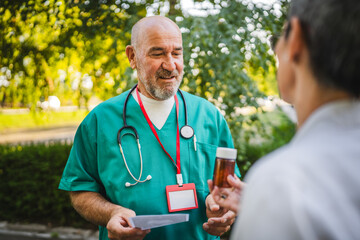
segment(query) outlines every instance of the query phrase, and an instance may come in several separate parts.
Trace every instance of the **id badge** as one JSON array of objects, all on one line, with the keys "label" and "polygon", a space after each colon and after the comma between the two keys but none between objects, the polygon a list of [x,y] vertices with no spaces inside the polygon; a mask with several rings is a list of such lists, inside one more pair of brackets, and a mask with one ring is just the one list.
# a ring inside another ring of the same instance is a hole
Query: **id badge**
[{"label": "id badge", "polygon": [[194,209],[198,208],[198,204],[197,199],[195,184],[193,183],[187,183],[189,184],[184,184],[180,187],[179,185],[172,185],[166,186],[166,192],[168,204],[168,208],[169,212],[174,212],[186,210]]}]

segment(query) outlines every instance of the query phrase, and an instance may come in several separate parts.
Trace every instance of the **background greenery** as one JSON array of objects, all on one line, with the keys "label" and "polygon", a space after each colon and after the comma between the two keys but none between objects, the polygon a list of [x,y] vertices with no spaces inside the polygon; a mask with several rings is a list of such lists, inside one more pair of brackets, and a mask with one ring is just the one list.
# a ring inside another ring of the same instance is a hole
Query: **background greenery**
[{"label": "background greenery", "polygon": [[[160,13],[173,19],[180,27],[183,33],[185,74],[181,89],[205,98],[214,103],[222,112],[227,120],[234,138],[235,146],[238,150],[238,164],[243,176],[258,158],[288,142],[295,132],[295,125],[279,110],[266,114],[258,103],[258,99],[264,99],[270,95],[277,95],[275,75],[275,59],[268,40],[271,35],[280,32],[285,16],[288,0],[278,0],[276,4],[270,5],[255,4],[250,1],[218,0],[193,0],[198,3],[207,2],[207,14],[203,16],[193,16],[182,11],[179,0],[154,0],[144,1],[122,0],[1,0],[0,5],[0,109],[15,108],[30,108],[31,113],[11,116],[0,113],[0,134],[13,128],[78,124],[88,111],[78,111],[70,113],[53,112],[41,107],[41,103],[48,100],[50,96],[56,96],[60,99],[62,106],[76,105],[80,108],[88,108],[90,98],[95,97],[103,101],[127,90],[137,81],[125,55],[125,48],[130,42],[130,33],[132,25],[141,18],[147,15]],[[23,146],[9,145],[0,146],[0,206],[7,206],[0,208],[0,220],[39,222],[75,226],[87,224],[72,210],[66,193],[56,190],[71,146],[59,143],[49,143]],[[245,106],[253,109],[252,114],[248,115],[239,113]]]},{"label": "background greenery", "polygon": [[0,219],[13,222],[34,223],[39,223],[49,225],[61,225],[77,227],[93,227],[80,217],[72,208],[67,192],[57,190],[61,175],[71,148],[71,144],[53,143],[48,144],[42,144],[19,146],[0,145],[0,190],[1,194],[0,201]]},{"label": "background greenery", "polygon": [[90,96],[96,96],[104,100],[116,95],[130,88],[136,80],[128,63],[124,49],[129,44],[131,27],[136,21],[145,16],[152,6],[155,13],[166,3],[171,4],[170,9],[178,9],[174,13],[164,13],[175,20],[182,29],[184,42],[184,51],[185,73],[182,88],[192,93],[222,103],[218,106],[229,115],[237,107],[252,105],[256,106],[255,98],[274,92],[275,66],[274,56],[269,46],[268,38],[271,34],[279,32],[284,16],[280,13],[286,8],[287,0],[281,0],[274,6],[255,5],[244,1],[216,0],[210,1],[211,8],[217,10],[215,14],[194,17],[182,13],[178,1],[168,1],[80,0],[2,0],[0,4],[0,106],[5,107],[27,107],[35,110],[39,103],[54,95],[58,97],[63,105],[74,104],[86,107]]}]

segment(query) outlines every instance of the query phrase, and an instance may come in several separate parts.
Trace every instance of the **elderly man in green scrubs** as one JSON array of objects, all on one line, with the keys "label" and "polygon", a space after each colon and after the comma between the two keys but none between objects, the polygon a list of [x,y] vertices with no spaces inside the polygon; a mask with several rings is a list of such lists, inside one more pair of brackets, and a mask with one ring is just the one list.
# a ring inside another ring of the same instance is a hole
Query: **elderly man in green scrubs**
[{"label": "elderly man in green scrubs", "polygon": [[[126,51],[131,67],[137,70],[138,84],[134,89],[104,102],[91,111],[78,128],[70,155],[61,180],[59,188],[70,192],[70,196],[74,207],[84,218],[100,226],[100,239],[187,239],[214,239],[228,231],[234,220],[235,214],[215,204],[205,181],[212,177],[217,147],[233,147],[233,142],[228,126],[220,112],[210,103],[203,99],[178,90],[183,74],[183,50],[181,33],[177,25],[168,18],[157,16],[144,18],[135,24],[132,30],[131,46],[127,46]],[[187,206],[173,213],[188,213],[190,221],[148,230],[141,230],[132,226],[128,218],[138,215],[150,215],[171,214],[166,190],[168,186],[176,188],[187,186],[196,193],[197,206]],[[141,148],[138,149],[134,128],[138,135]],[[123,126],[132,126],[126,128],[119,132]],[[127,108],[124,115],[124,104]]]}]

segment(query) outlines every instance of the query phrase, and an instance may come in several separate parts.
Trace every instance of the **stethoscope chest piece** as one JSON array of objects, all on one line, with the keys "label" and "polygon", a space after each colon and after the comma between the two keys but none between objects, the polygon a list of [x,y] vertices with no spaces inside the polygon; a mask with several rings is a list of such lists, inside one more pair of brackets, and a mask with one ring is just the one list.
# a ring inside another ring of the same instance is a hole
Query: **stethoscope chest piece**
[{"label": "stethoscope chest piece", "polygon": [[180,130],[180,133],[183,138],[188,139],[192,138],[194,135],[194,131],[192,127],[188,125],[184,125]]}]

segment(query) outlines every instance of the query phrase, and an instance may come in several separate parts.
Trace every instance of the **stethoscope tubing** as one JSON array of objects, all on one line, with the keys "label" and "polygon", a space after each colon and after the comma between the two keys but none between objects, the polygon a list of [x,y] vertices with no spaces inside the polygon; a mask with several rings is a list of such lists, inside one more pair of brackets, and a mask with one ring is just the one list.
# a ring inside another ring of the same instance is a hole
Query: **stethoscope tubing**
[{"label": "stethoscope tubing", "polygon": [[[130,90],[125,100],[123,108],[123,121],[124,125],[119,130],[117,134],[117,139],[122,157],[123,157],[124,162],[128,172],[135,181],[136,182],[132,184],[128,182],[125,183],[125,186],[128,187],[136,185],[138,183],[142,183],[147,181],[151,179],[151,175],[148,175],[146,179],[145,180],[141,180],[142,173],[143,167],[143,163],[142,158],[141,149],[138,132],[137,131],[134,126],[127,125],[126,118],[126,110],[128,101],[131,94],[136,88],[139,84],[135,84]],[[134,134],[129,133],[125,133],[125,134],[129,134],[134,136],[135,137],[137,142],[140,159],[140,169],[139,178],[135,178],[135,177],[131,172],[127,164],[121,143],[121,132],[126,129],[131,129]],[[188,124],[187,111],[187,107],[185,99],[180,89],[177,90],[180,94],[183,100],[185,117],[185,124],[182,128],[186,127],[191,130],[190,135],[186,134],[188,136],[182,136],[187,139],[191,138],[194,134],[193,130]]]}]

